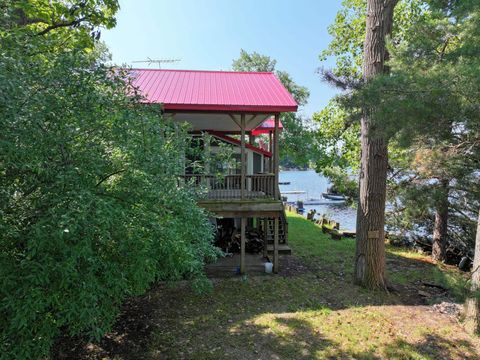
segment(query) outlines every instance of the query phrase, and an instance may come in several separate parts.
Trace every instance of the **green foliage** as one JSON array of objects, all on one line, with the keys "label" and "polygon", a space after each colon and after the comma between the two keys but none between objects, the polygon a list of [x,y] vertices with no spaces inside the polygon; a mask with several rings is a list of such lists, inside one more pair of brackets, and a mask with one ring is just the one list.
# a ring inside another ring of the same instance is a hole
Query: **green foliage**
[{"label": "green foliage", "polygon": [[473,248],[476,215],[480,200],[478,173],[480,166],[480,119],[478,115],[478,100],[480,96],[480,45],[479,4],[453,3],[449,4],[433,2],[423,12],[423,17],[403,32],[409,40],[391,48],[391,75],[377,78],[352,94],[344,104],[348,106],[375,106],[375,119],[378,129],[394,140],[397,148],[407,149],[408,155],[401,164],[395,159],[389,163],[395,168],[394,177],[395,199],[398,209],[392,223],[410,224],[409,228],[421,226],[431,231],[433,214],[442,196],[441,180],[447,182],[449,193],[448,199],[450,208],[449,229],[450,242],[467,253]]},{"label": "green foliage", "polygon": [[[361,114],[359,103],[353,106],[342,97],[335,98],[322,110],[313,115],[313,119],[316,124],[313,136],[314,148],[312,161],[317,171],[330,179],[336,188],[341,189],[351,195],[356,195],[358,190],[352,178],[358,173],[360,158],[359,121]],[[357,88],[362,77],[363,55],[363,44],[365,37],[366,11],[366,0],[344,0],[334,22],[328,29],[332,39],[328,47],[320,55],[321,62],[332,56],[335,58],[336,64],[332,72],[342,86],[348,88]],[[394,44],[402,44],[406,37],[405,31],[422,16],[422,0],[404,0],[399,3],[395,9],[393,38],[389,41]],[[389,152],[399,152],[390,145]]]},{"label": "green foliage", "polygon": [[[131,87],[126,72],[105,67],[93,49],[95,42],[91,32],[98,26],[114,26],[113,12],[117,9],[116,1],[89,1],[78,3],[58,1],[15,2],[16,11],[9,11],[1,21],[0,40],[0,233],[0,350],[3,358],[47,358],[57,336],[61,334],[100,337],[110,328],[118,313],[120,304],[126,297],[141,294],[156,280],[193,279],[199,290],[209,286],[203,272],[204,262],[215,257],[218,252],[213,246],[212,228],[204,211],[198,208],[192,190],[178,187],[177,175],[184,171],[180,159],[187,145],[185,130],[161,118],[160,108],[143,106]],[[45,31],[54,24],[72,22],[76,23]],[[18,14],[26,21],[19,23]]]},{"label": "green foliage", "polygon": [[0,18],[0,26],[2,30],[2,41],[5,46],[16,46],[27,54],[39,56],[46,52],[63,51],[76,47],[92,48],[95,40],[100,38],[101,28],[113,28],[116,23],[115,14],[119,8],[118,0],[85,0],[81,1],[75,0],[60,1],[42,0],[3,0],[2,5],[2,10]]},{"label": "green foliage", "polygon": [[276,64],[276,60],[272,59],[268,56],[262,55],[256,52],[249,53],[243,49],[241,49],[239,58],[233,61],[232,66],[233,71],[249,71],[274,72]]},{"label": "green foliage", "polygon": [[414,232],[423,236],[432,232],[434,212],[444,192],[440,182],[448,180],[450,210],[449,219],[449,239],[466,252],[472,247],[476,210],[480,202],[478,176],[480,152],[478,138],[480,132],[478,106],[480,75],[479,50],[479,3],[474,1],[401,0],[395,9],[393,34],[388,43],[390,73],[365,83],[361,81],[362,58],[366,4],[365,0],[345,0],[335,22],[329,29],[333,39],[328,49],[322,53],[321,59],[334,55],[337,61],[332,78],[351,91],[336,98],[325,110],[313,116],[320,125],[315,137],[318,148],[316,167],[340,186],[344,185],[345,174],[355,172],[359,162],[358,123],[365,108],[376,109],[371,115],[376,123],[376,131],[389,139],[389,169],[388,195],[391,206],[388,218],[391,228],[402,233]]},{"label": "green foliage", "polygon": [[337,76],[355,77],[359,79],[362,75],[362,70],[363,44],[365,36],[366,10],[366,0],[342,0],[342,7],[337,14],[334,23],[328,27],[328,31],[332,38],[328,48],[323,51],[320,55],[320,60],[323,61],[330,56],[335,56],[336,64],[334,71]]},{"label": "green foliage", "polygon": [[281,82],[290,93],[300,107],[308,103],[308,99],[310,94],[307,88],[299,85],[294,82],[294,81],[288,73],[284,71],[276,71],[276,75]]},{"label": "green foliage", "polygon": [[334,102],[331,102],[326,108],[321,111],[314,114],[313,119],[316,123],[317,127],[316,132],[316,143],[318,151],[322,156],[316,158],[316,167],[318,172],[324,168],[334,165],[343,169],[350,169],[355,172],[358,168],[358,162],[360,149],[359,132],[359,125],[355,123],[348,126],[348,114]]},{"label": "green foliage", "polygon": [[[342,0],[342,7],[337,14],[334,23],[329,26],[328,30],[333,39],[327,48],[321,53],[319,57],[322,62],[331,56],[335,57],[336,65],[333,71],[336,75],[348,79],[358,79],[362,78],[363,57],[363,44],[365,39],[366,11],[367,0]],[[390,43],[396,45],[402,43],[407,40],[408,34],[406,33],[410,28],[424,17],[425,1],[421,0],[400,0],[395,8],[393,26],[393,33]]]},{"label": "green foliage", "polygon": [[348,114],[332,100],[329,105],[321,111],[314,113],[313,120],[316,124],[313,135],[314,141],[315,155],[312,162],[316,171],[328,178],[333,184],[336,190],[341,193],[353,198],[357,198],[358,187],[355,175],[358,171],[360,152],[359,127],[358,123],[348,124]]},{"label": "green foliage", "polygon": [[[280,146],[281,156],[280,165],[284,166],[305,167],[309,162],[313,148],[313,144],[310,129],[311,124],[308,120],[294,113],[282,113],[281,118],[284,129],[281,134],[280,141]],[[232,65],[233,71],[249,71],[274,72],[278,78],[293,97],[300,107],[307,103],[309,95],[308,89],[295,83],[291,77],[287,72],[276,70],[276,60],[272,59],[268,56],[262,55],[256,52],[250,53],[241,49],[239,58],[233,61]]]}]

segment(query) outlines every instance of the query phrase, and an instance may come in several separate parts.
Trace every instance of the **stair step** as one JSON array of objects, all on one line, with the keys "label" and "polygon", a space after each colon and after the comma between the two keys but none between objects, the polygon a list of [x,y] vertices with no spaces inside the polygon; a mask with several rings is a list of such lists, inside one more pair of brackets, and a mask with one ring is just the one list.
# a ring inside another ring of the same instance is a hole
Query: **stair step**
[{"label": "stair step", "polygon": [[[291,255],[292,251],[290,247],[288,245],[284,244],[279,244],[278,249],[279,254],[287,255]],[[267,251],[269,254],[273,254],[273,243],[272,245],[268,244],[267,247]]]},{"label": "stair step", "polygon": [[[275,218],[264,218],[260,219],[261,229],[266,229],[266,233],[267,249],[269,252],[273,252],[274,233],[275,225]],[[279,237],[279,246],[282,246],[280,253],[290,254],[291,251],[287,244],[287,226],[285,217],[280,217],[278,225]]]}]

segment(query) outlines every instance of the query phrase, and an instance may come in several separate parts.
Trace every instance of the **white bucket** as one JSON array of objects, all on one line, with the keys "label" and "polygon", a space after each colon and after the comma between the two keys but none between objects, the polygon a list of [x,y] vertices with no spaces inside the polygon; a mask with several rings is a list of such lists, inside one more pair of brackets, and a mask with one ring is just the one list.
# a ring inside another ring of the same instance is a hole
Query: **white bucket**
[{"label": "white bucket", "polygon": [[265,269],[265,273],[269,273],[268,274],[272,273],[273,269],[273,264],[270,262],[266,262],[265,264],[264,262]]}]

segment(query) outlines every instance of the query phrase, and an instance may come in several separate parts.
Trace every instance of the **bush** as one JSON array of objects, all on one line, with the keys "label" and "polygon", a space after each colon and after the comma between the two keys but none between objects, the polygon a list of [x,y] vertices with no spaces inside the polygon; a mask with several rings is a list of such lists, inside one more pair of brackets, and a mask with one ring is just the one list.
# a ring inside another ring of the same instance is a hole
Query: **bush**
[{"label": "bush", "polygon": [[212,244],[212,229],[206,214],[196,206],[194,197],[188,189],[178,188],[176,175],[184,171],[180,160],[185,146],[185,131],[161,119],[159,108],[142,105],[138,98],[124,95],[133,90],[126,87],[123,74],[105,68],[86,52],[68,51],[39,59],[4,55],[0,61],[0,321],[1,355],[6,358],[39,358],[48,356],[56,337],[61,334],[82,335],[98,338],[108,330],[118,313],[119,306],[126,297],[143,293],[152,282],[160,279],[203,278],[204,259],[216,257],[217,251]]}]

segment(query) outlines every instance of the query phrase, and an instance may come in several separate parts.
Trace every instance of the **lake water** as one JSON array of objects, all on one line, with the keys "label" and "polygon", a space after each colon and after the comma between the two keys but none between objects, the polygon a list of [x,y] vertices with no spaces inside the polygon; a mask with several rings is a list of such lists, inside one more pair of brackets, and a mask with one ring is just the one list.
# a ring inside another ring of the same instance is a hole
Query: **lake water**
[{"label": "lake water", "polygon": [[[298,190],[305,191],[305,194],[288,194],[286,195],[289,202],[295,202],[298,200],[305,200],[311,198],[318,199],[322,199],[322,193],[327,191],[327,188],[331,185],[327,179],[317,173],[313,170],[305,171],[281,171],[279,175],[280,182],[290,182],[290,185],[280,185],[280,192]],[[324,204],[320,205],[304,205],[305,210],[305,214],[313,208],[320,215],[324,214],[329,218],[339,222],[342,229],[354,230],[356,225],[356,209],[346,205],[334,204]]]}]

